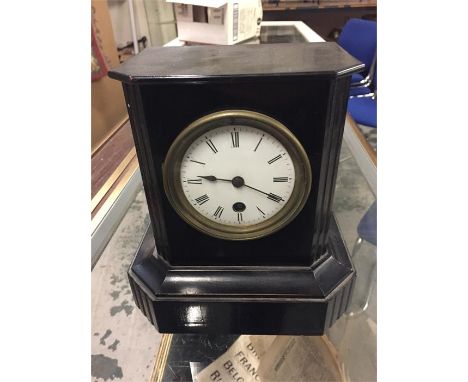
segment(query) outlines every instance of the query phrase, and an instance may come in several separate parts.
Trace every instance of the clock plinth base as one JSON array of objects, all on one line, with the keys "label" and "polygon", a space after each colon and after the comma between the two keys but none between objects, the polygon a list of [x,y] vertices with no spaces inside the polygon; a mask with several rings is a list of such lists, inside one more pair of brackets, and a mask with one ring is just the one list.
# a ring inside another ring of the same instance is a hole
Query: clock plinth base
[{"label": "clock plinth base", "polygon": [[136,304],[155,327],[162,333],[238,334],[321,335],[345,312],[350,301],[355,277],[355,271],[334,218],[331,220],[327,253],[323,260],[311,267],[172,267],[156,255],[153,235],[150,226],[129,270],[129,279]]}]

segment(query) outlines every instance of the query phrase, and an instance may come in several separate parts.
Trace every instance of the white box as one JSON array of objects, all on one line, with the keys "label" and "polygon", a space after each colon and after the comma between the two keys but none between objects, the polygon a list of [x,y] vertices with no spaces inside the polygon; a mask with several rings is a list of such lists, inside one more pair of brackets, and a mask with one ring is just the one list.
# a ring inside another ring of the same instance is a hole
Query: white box
[{"label": "white box", "polygon": [[212,44],[227,45],[236,44],[243,41],[260,35],[260,26],[263,15],[261,0],[190,0],[183,1],[175,0],[166,0],[167,2],[174,3],[174,7],[176,16],[178,33],[178,38],[183,41]]}]

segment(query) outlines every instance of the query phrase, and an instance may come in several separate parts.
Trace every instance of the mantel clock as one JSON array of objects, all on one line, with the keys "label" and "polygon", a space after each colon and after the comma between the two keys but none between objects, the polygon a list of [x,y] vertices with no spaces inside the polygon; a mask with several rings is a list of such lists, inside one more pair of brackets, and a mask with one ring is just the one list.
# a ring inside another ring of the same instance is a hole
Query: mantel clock
[{"label": "mantel clock", "polygon": [[129,278],[136,304],[160,332],[187,333],[291,334],[319,335],[346,310],[351,293],[355,274],[331,210],[351,74],[362,69],[363,65],[333,43],[171,47],[147,49],[108,74],[113,78],[122,81],[151,219],[151,223],[129,270]]}]

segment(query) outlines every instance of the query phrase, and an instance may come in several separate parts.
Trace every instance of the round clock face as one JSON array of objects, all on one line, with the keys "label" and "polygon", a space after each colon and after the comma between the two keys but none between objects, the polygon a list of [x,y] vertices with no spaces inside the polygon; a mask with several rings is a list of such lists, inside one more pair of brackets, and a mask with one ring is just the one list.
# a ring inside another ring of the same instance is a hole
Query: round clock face
[{"label": "round clock face", "polygon": [[277,121],[265,115],[249,111],[233,110],[211,114],[196,121],[189,126],[176,138],[169,151],[164,164],[164,177],[166,193],[171,203],[180,216],[187,222],[204,233],[223,239],[238,240],[252,239],[268,235],[280,229],[290,222],[301,210],[309,194],[311,185],[311,171],[307,156],[301,145],[288,129]]},{"label": "round clock face", "polygon": [[295,171],[291,157],[280,141],[267,132],[250,126],[235,124],[230,124],[213,129],[199,137],[189,147],[182,160],[180,180],[185,197],[201,215],[219,224],[250,226],[271,218],[285,207],[293,191],[295,182]]}]

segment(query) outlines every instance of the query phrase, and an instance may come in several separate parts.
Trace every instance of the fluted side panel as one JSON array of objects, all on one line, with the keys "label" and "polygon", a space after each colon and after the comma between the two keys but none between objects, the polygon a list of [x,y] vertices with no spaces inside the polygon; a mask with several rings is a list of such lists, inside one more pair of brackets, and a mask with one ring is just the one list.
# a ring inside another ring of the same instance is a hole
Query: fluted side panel
[{"label": "fluted side panel", "polygon": [[329,300],[327,313],[326,317],[325,328],[328,328],[336,322],[346,311],[349,305],[351,298],[354,285],[355,277],[353,277],[352,281],[347,283],[340,290],[335,293],[333,297]]},{"label": "fluted side panel", "polygon": [[128,277],[134,299],[137,306],[148,319],[152,324],[156,326],[156,322],[153,302],[141,289],[135,281],[130,277]]}]

